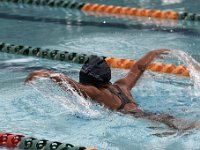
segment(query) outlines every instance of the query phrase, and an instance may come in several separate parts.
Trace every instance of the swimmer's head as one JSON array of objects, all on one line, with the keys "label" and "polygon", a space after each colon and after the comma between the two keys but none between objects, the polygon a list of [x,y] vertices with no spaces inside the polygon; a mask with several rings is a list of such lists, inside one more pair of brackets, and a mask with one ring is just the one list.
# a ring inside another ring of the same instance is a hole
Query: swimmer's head
[{"label": "swimmer's head", "polygon": [[93,55],[88,58],[88,59],[83,65],[80,71],[79,78],[80,83],[85,84],[90,84],[95,86],[99,86],[104,84],[109,83],[109,82],[111,78],[111,70],[110,68],[104,59],[100,57]]}]

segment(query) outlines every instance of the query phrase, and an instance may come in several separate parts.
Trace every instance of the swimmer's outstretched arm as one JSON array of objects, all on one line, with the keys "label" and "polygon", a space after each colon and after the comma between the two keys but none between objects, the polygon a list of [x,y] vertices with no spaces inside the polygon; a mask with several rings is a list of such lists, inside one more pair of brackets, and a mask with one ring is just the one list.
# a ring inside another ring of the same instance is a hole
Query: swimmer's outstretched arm
[{"label": "swimmer's outstretched arm", "polygon": [[39,77],[47,77],[51,79],[53,81],[57,83],[61,86],[64,87],[66,86],[66,83],[70,84],[73,88],[77,90],[78,94],[80,91],[83,95],[83,96],[88,97],[84,95],[86,94],[91,98],[94,99],[97,93],[101,92],[96,88],[92,86],[85,86],[79,83],[65,75],[61,73],[56,73],[50,70],[41,69],[43,70],[38,70],[31,72],[28,76],[25,81],[25,83],[31,83],[32,81],[33,80]]},{"label": "swimmer's outstretched arm", "polygon": [[96,88],[93,86],[88,86],[90,85],[84,86],[86,85],[81,84],[65,75],[61,73],[53,73],[49,76],[51,80],[56,82],[61,86],[65,87],[66,86],[66,82],[72,86],[76,91],[79,95],[84,96],[86,98],[88,98],[88,96],[93,99],[95,99],[97,94],[98,96],[100,92],[97,88]]},{"label": "swimmer's outstretched arm", "polygon": [[43,69],[39,70],[37,70],[30,73],[25,80],[26,83],[29,83],[33,80],[38,77],[45,76],[49,76],[54,72],[49,70]]},{"label": "swimmer's outstretched arm", "polygon": [[156,49],[158,50],[153,50],[149,52],[140,59],[133,65],[128,73],[125,77],[123,77],[117,81],[116,82],[116,83],[122,85],[120,86],[124,86],[129,90],[131,90],[143,73],[147,68],[149,64],[153,61],[154,58],[160,54],[168,54],[170,50],[166,49]]},{"label": "swimmer's outstretched arm", "polygon": [[75,83],[77,81],[75,81],[72,79],[71,79],[65,75],[61,73],[56,73],[50,70],[43,69],[41,70],[37,70],[30,73],[26,79],[25,82],[30,82],[36,78],[41,77],[47,77],[54,81],[58,83],[64,82],[66,81],[71,84]]}]

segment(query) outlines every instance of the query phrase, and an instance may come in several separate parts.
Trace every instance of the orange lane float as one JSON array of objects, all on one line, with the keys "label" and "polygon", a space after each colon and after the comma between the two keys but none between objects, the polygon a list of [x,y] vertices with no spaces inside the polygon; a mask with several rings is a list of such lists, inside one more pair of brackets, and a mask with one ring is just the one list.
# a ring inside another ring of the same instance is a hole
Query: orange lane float
[{"label": "orange lane float", "polygon": [[120,6],[108,5],[104,4],[88,3],[80,2],[69,0],[1,0],[1,2],[9,2],[27,4],[39,5],[43,6],[58,7],[68,8],[72,9],[76,9],[84,11],[88,11],[102,13],[102,14],[106,13],[107,14],[111,14],[131,16],[148,17],[164,19],[186,20],[193,21],[200,21],[200,14],[185,12],[187,11],[179,12],[171,10],[161,10],[141,8],[135,8]]},{"label": "orange lane float", "polygon": [[[34,56],[48,59],[55,60],[65,61],[69,61],[81,64],[85,62],[90,56],[90,55],[72,52],[56,50],[52,49],[48,49],[36,48],[28,46],[17,45],[5,43],[0,43],[0,52],[12,53],[19,54],[26,56]],[[189,77],[189,71],[185,66],[181,65],[176,66],[175,64],[155,63],[151,63],[148,67],[149,70],[162,73],[166,73],[180,75],[184,76]],[[108,57],[102,56],[112,68],[121,68],[128,69],[137,61],[135,60],[130,59],[118,58]]]},{"label": "orange lane float", "polygon": [[169,10],[156,10],[150,9],[138,8],[134,8],[118,6],[111,5],[97,4],[87,3],[80,9],[84,11],[89,11],[105,13],[114,14],[126,15],[130,15],[144,17],[153,17],[157,18],[174,19],[179,19],[179,13],[175,11]]},{"label": "orange lane float", "polygon": [[[150,70],[156,72],[167,73],[189,77],[189,72],[187,68],[185,66],[181,65],[175,66],[177,65],[172,64],[156,63],[152,63],[148,66],[148,70]],[[107,57],[105,59],[108,64],[113,68],[119,68],[130,69],[132,65],[137,61],[135,60],[119,58]]]}]

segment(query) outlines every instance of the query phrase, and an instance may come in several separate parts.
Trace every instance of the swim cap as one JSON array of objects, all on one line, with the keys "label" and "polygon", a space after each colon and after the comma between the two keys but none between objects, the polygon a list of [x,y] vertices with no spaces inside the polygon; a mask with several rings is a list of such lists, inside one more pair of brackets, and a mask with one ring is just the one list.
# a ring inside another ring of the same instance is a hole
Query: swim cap
[{"label": "swim cap", "polygon": [[110,81],[111,77],[111,70],[106,61],[102,58],[95,55],[91,55],[88,59],[83,65],[80,71],[79,78],[80,83],[87,84],[95,85],[96,86],[107,83]]}]

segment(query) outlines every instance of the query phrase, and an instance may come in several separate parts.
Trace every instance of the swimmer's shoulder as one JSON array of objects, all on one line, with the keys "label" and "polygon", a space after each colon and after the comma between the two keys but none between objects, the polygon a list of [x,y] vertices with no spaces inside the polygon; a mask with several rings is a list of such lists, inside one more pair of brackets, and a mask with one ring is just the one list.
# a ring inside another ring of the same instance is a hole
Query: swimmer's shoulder
[{"label": "swimmer's shoulder", "polygon": [[85,92],[90,98],[95,99],[97,95],[99,95],[101,92],[102,91],[98,88],[94,86],[90,85],[83,84],[79,83],[77,83],[79,89]]}]

